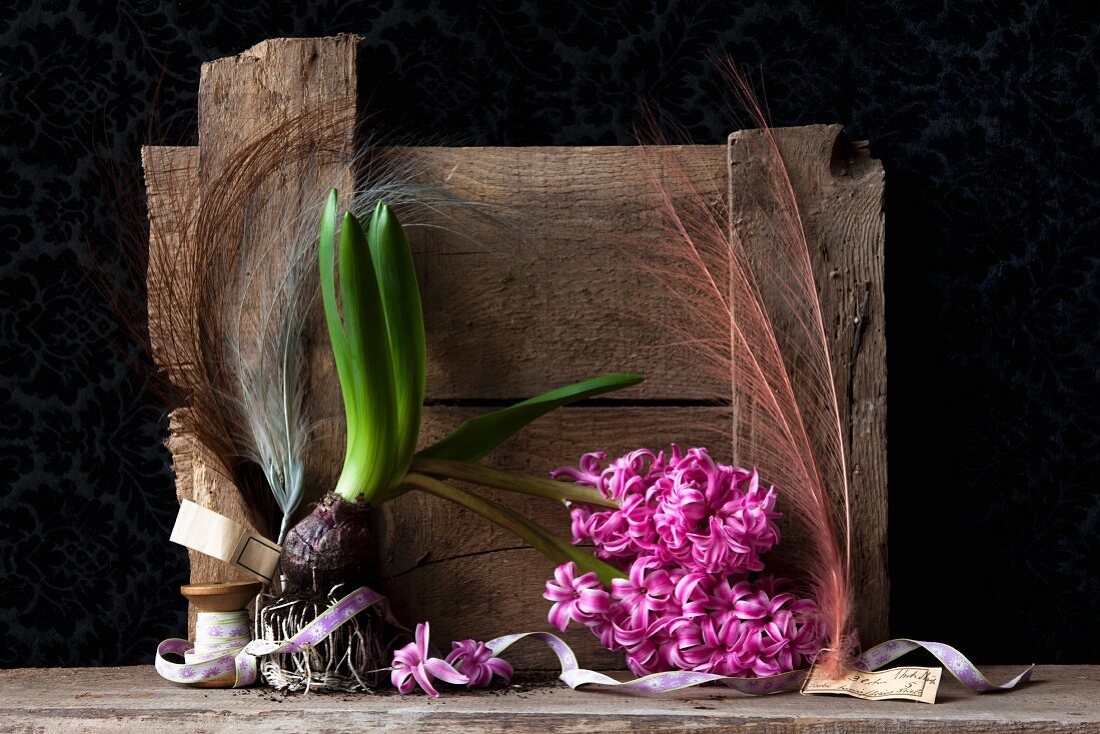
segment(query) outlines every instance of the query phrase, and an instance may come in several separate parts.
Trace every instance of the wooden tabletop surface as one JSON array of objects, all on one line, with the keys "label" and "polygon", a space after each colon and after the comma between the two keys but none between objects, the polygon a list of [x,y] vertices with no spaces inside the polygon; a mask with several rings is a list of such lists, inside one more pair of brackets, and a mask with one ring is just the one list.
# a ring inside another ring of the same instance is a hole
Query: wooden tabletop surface
[{"label": "wooden tabletop surface", "polygon": [[[973,695],[947,677],[936,705],[889,701],[871,703],[849,698],[787,694],[756,698],[713,687],[665,696],[642,697],[591,691],[572,691],[557,683],[524,684],[496,691],[448,692],[436,701],[421,695],[399,696],[393,693],[283,695],[264,688],[245,690],[203,690],[174,685],[160,679],[150,665],[118,668],[0,670],[0,731],[117,732],[193,731],[274,732],[308,731],[312,734],[339,732],[575,732],[598,734],[647,731],[712,732],[1017,732],[1100,732],[1100,666],[1038,666],[1032,683],[1007,694]],[[995,682],[1019,672],[1017,668],[991,666],[986,671]]]}]

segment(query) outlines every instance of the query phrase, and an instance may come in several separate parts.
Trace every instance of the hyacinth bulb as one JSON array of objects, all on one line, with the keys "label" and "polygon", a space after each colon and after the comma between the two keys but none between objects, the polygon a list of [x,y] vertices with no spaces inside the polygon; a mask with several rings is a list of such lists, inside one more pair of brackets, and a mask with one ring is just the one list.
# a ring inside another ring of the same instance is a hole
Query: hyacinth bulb
[{"label": "hyacinth bulb", "polygon": [[370,527],[371,513],[368,505],[344,500],[333,493],[328,493],[315,507],[312,512],[295,525],[287,535],[283,546],[282,571],[293,589],[324,590],[338,583],[353,583],[370,582],[376,574],[373,561],[374,542]]}]

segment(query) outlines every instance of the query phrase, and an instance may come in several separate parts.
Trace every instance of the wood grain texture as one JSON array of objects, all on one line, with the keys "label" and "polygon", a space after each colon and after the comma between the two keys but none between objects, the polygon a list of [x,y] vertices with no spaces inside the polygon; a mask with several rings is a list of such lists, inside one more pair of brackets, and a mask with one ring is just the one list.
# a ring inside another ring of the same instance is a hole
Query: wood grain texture
[{"label": "wood grain texture", "polygon": [[[657,398],[674,402],[730,397],[727,390],[666,349],[643,348],[656,323],[675,319],[675,308],[636,266],[632,252],[651,254],[661,230],[649,170],[666,156],[637,148],[496,149],[417,149],[432,180],[445,180],[453,192],[502,212],[497,223],[466,221],[460,231],[476,233],[479,248],[446,231],[414,236],[429,333],[430,399],[523,397],[552,386],[613,369],[631,369],[647,375],[647,383],[617,397]],[[834,148],[843,131],[837,125],[779,130],[781,144],[802,206],[815,257],[844,425],[849,426],[850,475],[854,516],[853,561],[860,637],[868,646],[886,638],[889,598],[886,559],[885,348],[882,309],[882,168],[863,156],[837,166]],[[423,554],[445,555],[458,539],[472,555],[405,575],[391,591],[400,609],[412,598],[419,613],[454,638],[500,629],[533,629],[544,623],[545,605],[535,603],[548,565],[532,553],[515,550],[515,539],[486,527],[475,540],[468,529],[480,521],[433,498],[411,496],[387,509],[388,527],[381,533],[385,573],[396,573]],[[729,458],[729,409],[652,409],[625,407],[566,410],[540,421],[488,461],[504,469],[538,472],[575,461],[584,450],[607,450],[610,456],[638,446],[710,445],[717,456]],[[705,147],[674,152],[690,180],[671,184],[674,199],[693,187],[713,191],[719,164],[733,191],[758,191],[760,149],[740,146],[735,134],[728,151]],[[748,232],[766,234],[767,205],[755,197],[733,198],[733,211]],[[561,509],[547,510],[534,501],[497,498],[565,533]],[[784,562],[784,552],[803,542],[799,534],[786,531],[783,545],[769,559],[770,569],[798,574]],[[601,665],[614,665],[590,637],[576,644]],[[434,434],[441,414],[438,408],[428,413],[426,435]],[[523,241],[505,236],[527,222]],[[519,597],[507,593],[519,585],[530,591]],[[536,663],[521,656],[520,667]],[[461,573],[446,567],[461,562]],[[707,436],[692,435],[703,425]]]},{"label": "wood grain texture", "polygon": [[173,361],[164,353],[167,337],[164,331],[168,326],[162,318],[165,274],[160,271],[161,264],[179,252],[187,239],[186,225],[188,209],[197,205],[199,153],[198,147],[142,146],[141,154],[150,224],[147,283],[149,326],[153,355],[161,365],[168,365]]},{"label": "wood grain texture", "polygon": [[[614,396],[619,399],[726,399],[722,385],[704,375],[657,331],[656,326],[676,319],[675,305],[660,292],[640,265],[653,259],[663,232],[659,198],[652,177],[662,176],[671,156],[680,162],[691,184],[721,199],[725,194],[727,171],[725,146],[697,146],[689,148],[600,147],[428,148],[412,149],[428,182],[444,184],[452,195],[479,203],[487,217],[456,212],[453,231],[419,230],[411,235],[424,297],[429,346],[429,399],[450,400],[473,398],[514,399],[606,372],[638,372],[648,378],[641,385]],[[673,197],[688,193],[685,181],[671,183]]]},{"label": "wood grain texture", "polygon": [[[423,443],[441,437],[460,422],[498,404],[601,373],[637,370],[649,379],[598,407],[570,407],[540,420],[488,459],[493,465],[537,474],[578,459],[583,451],[603,449],[611,455],[642,446],[710,444],[716,456],[727,458],[730,442],[729,393],[657,335],[656,325],[676,319],[676,308],[637,266],[654,248],[661,218],[651,178],[670,154],[678,158],[690,181],[682,184],[713,193],[716,205],[754,180],[750,151],[734,136],[728,146],[655,149],[639,147],[528,148],[413,148],[401,152],[419,159],[423,179],[484,206],[480,214],[458,212],[450,230],[417,229],[410,231],[427,321],[429,369]],[[885,362],[882,302],[882,172],[880,164],[837,145],[839,126],[819,126],[778,131],[814,244],[845,422],[850,428],[852,491],[859,514],[855,539],[859,618],[865,644],[884,638],[887,621],[885,434]],[[380,565],[386,591],[406,623],[429,619],[441,640],[547,627],[541,589],[551,564],[480,519],[433,498],[408,494],[379,512]],[[218,125],[228,139],[246,143],[270,103],[297,99],[292,90],[331,72],[338,83],[330,89],[337,98],[356,85],[344,72],[354,56],[346,39],[305,39],[293,49],[280,40],[204,68],[200,141]],[[307,346],[312,406],[317,417],[343,417],[329,346],[318,313]],[[338,419],[308,461],[313,497],[330,487],[342,462],[344,439]],[[491,495],[564,533],[568,516],[561,507],[495,492]],[[585,665],[619,667],[622,661],[598,649],[595,639],[583,632],[572,636]],[[734,199],[735,215],[749,222],[765,216],[758,202]],[[518,650],[513,658],[519,668],[546,666],[548,659],[535,650]],[[211,174],[218,158],[208,154],[194,183]],[[782,545],[768,565],[783,570]],[[788,549],[801,541],[795,534],[785,534]]]},{"label": "wood grain texture", "polygon": [[205,63],[201,66],[198,107],[201,180],[208,181],[220,174],[220,167],[225,159],[240,147],[252,142],[277,126],[310,110],[331,107],[337,115],[340,108],[351,111],[351,124],[343,132],[349,142],[355,135],[354,121],[357,104],[357,36],[342,34],[334,37],[266,40],[237,55]]},{"label": "wood grain texture", "polygon": [[[716,687],[657,696],[612,695],[588,690],[573,691],[555,682],[489,692],[448,690],[436,701],[421,695],[278,695],[268,689],[218,690],[189,688],[168,683],[154,674],[150,666],[120,668],[0,670],[0,682],[5,694],[0,702],[0,730],[20,732],[145,732],[159,730],[271,734],[308,731],[314,734],[358,733],[476,732],[511,734],[563,732],[613,734],[632,732],[745,732],[773,734],[892,734],[897,732],[1003,734],[1100,732],[1100,711],[1095,694],[1100,687],[1100,666],[1038,666],[1031,684],[1002,695],[972,695],[947,676],[934,706],[895,701],[868,702],[849,698],[788,693],[754,698]],[[1019,667],[992,666],[985,670],[994,681],[1002,681],[1019,672]]]},{"label": "wood grain texture", "polygon": [[[235,184],[233,167],[241,163],[237,156],[243,148],[259,152],[258,159],[271,160],[271,148],[285,144],[294,150],[277,171],[267,171],[262,163],[263,176],[247,174],[243,177],[256,188],[251,204],[258,208],[263,227],[270,232],[297,233],[302,210],[319,207],[332,186],[342,191],[341,206],[347,206],[354,177],[352,168],[358,124],[357,65],[358,37],[345,34],[325,38],[273,39],[262,42],[236,56],[203,63],[199,91],[199,169],[197,183],[201,195],[225,197],[225,187]],[[307,392],[316,397],[308,413],[318,419],[343,418],[343,407],[319,297],[304,340]],[[256,253],[278,244],[277,240],[245,235],[238,228],[230,230],[256,247],[244,268],[260,263],[247,273],[252,285],[242,309],[241,322],[257,324],[270,304],[258,302],[262,294],[278,293],[284,265],[278,247],[262,257]],[[307,495],[315,499],[333,487],[343,460],[344,434],[330,432],[317,451],[306,455]],[[246,360],[255,358],[256,345],[245,338],[241,346]],[[325,124],[312,121],[320,110]],[[304,501],[298,513],[303,516],[309,509]]]},{"label": "wood grain texture", "polygon": [[[880,162],[870,159],[867,143],[851,144],[840,125],[816,125],[775,131],[778,145],[791,177],[810,246],[829,345],[847,456],[853,532],[853,582],[857,603],[856,625],[864,646],[876,644],[888,636],[889,581],[887,567],[886,357],[884,295],[884,173]],[[762,133],[750,130],[732,133],[729,140],[731,210],[749,251],[770,247],[774,217],[767,196],[766,170],[773,159]]]}]

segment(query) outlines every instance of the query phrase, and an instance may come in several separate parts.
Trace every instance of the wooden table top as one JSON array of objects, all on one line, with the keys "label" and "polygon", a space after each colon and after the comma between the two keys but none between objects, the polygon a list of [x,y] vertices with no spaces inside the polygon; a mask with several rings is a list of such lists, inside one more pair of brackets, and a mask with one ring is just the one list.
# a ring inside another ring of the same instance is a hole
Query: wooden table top
[{"label": "wooden table top", "polygon": [[[399,696],[393,693],[282,695],[270,689],[228,690],[193,689],[161,680],[151,666],[112,668],[0,670],[0,731],[114,732],[187,731],[279,732],[308,731],[313,734],[333,732],[587,732],[603,734],[645,731],[719,732],[744,731],[775,733],[786,732],[1100,732],[1100,666],[1038,666],[1032,682],[1009,694],[971,695],[947,676],[936,705],[891,701],[870,703],[850,698],[788,694],[754,698],[716,687],[669,695],[643,697],[592,691],[572,691],[557,682],[519,685],[496,691],[448,692],[435,701],[422,695]],[[1018,668],[990,666],[987,670],[992,680],[1003,680],[1018,672]]]}]

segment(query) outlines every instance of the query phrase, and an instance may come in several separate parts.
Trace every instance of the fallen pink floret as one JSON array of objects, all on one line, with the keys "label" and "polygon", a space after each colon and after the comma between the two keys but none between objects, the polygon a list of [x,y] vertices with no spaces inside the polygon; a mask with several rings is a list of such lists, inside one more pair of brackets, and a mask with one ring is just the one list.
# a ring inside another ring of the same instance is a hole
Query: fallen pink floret
[{"label": "fallen pink floret", "polygon": [[429,655],[429,622],[416,625],[415,634],[415,641],[399,649],[394,655],[391,682],[402,695],[408,693],[418,686],[431,697],[438,698],[440,694],[431,683],[433,678],[456,684],[464,684],[468,682],[468,678],[457,670],[449,662]]},{"label": "fallen pink floret", "polygon": [[502,679],[504,683],[510,682],[514,671],[512,666],[506,661],[495,656],[494,651],[483,642],[469,639],[452,642],[452,651],[445,660],[452,665],[462,674],[468,678],[467,687],[488,687],[494,675]]}]

